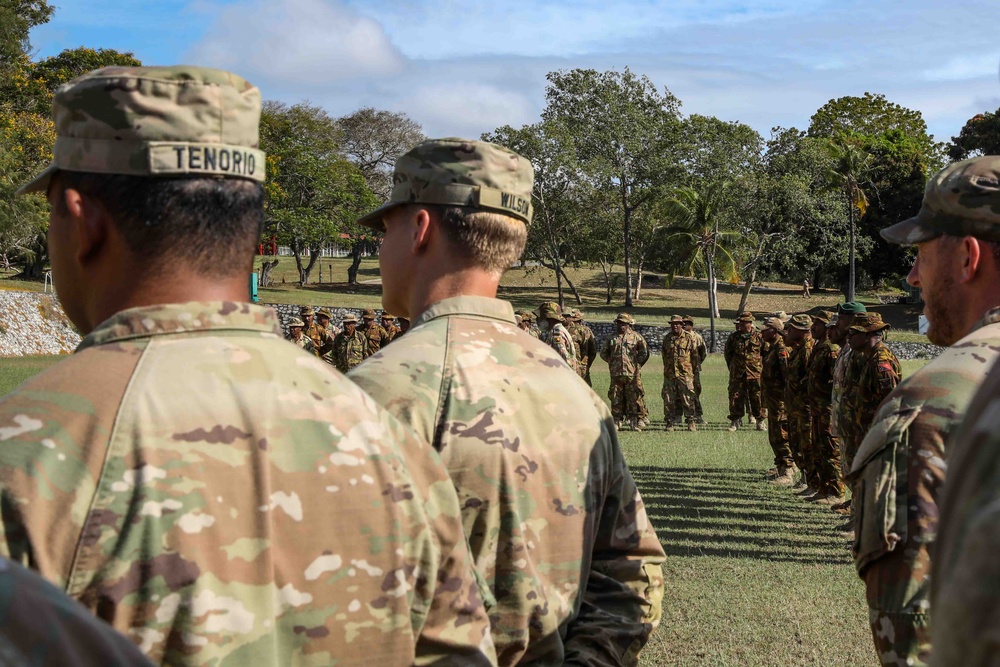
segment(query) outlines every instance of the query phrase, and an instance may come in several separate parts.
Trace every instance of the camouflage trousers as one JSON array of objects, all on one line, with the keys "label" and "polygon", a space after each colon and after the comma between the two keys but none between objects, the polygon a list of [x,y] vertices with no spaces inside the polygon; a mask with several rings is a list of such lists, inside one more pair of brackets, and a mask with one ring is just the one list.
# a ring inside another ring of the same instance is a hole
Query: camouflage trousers
[{"label": "camouflage trousers", "polygon": [[668,426],[684,417],[687,423],[692,423],[695,419],[695,401],[696,397],[693,379],[671,378],[664,377],[663,387],[661,391],[664,407],[664,419]]},{"label": "camouflage trousers", "polygon": [[831,416],[830,407],[814,407],[811,422],[812,448],[814,459],[814,466],[818,475],[819,489],[822,493],[841,496],[845,490],[841,477],[841,448],[839,440],[831,433]]},{"label": "camouflage trousers", "polygon": [[695,416],[700,419],[703,418],[703,410],[701,401],[702,385],[699,371],[695,371],[694,376],[694,388]]},{"label": "camouflage trousers", "polygon": [[[931,652],[931,631],[929,625],[929,614],[919,609],[927,607],[927,586],[914,586],[912,582],[901,581],[900,571],[905,571],[892,561],[906,557],[896,553],[885,556],[867,567],[862,574],[866,586],[869,609],[869,618],[873,641],[881,665],[896,667],[927,667]],[[898,597],[904,589],[911,593],[905,600]]]},{"label": "camouflage trousers", "polygon": [[750,409],[750,414],[759,421],[762,417],[761,408],[761,385],[759,379],[737,378],[731,377],[728,385],[730,404],[729,421],[741,420],[744,415],[744,406],[748,404]]},{"label": "camouflage trousers", "polygon": [[786,409],[788,414],[789,432],[789,445],[793,459],[802,472],[804,478],[809,485],[815,487],[817,478],[812,450],[811,425],[808,413],[801,410],[787,410],[787,402]]},{"label": "camouflage trousers", "polygon": [[769,417],[767,422],[769,443],[774,454],[774,464],[778,470],[790,468],[795,464],[789,445],[788,421],[783,401],[770,399],[765,393],[764,401]]},{"label": "camouflage trousers", "polygon": [[645,418],[648,414],[644,399],[645,394],[640,375],[635,378],[612,378],[608,395],[614,420],[619,423],[622,419]]}]

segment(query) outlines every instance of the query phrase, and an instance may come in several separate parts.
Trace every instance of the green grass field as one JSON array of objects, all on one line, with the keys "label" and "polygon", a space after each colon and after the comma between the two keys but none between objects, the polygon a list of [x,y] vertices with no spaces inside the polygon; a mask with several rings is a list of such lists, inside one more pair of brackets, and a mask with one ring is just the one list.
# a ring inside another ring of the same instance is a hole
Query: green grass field
[{"label": "green grass field", "polygon": [[[696,433],[655,430],[621,433],[623,449],[668,557],[664,570],[666,580],[662,622],[641,657],[643,666],[700,667],[749,667],[835,665],[839,667],[868,667],[876,665],[868,629],[863,587],[854,570],[846,544],[837,527],[841,519],[828,510],[802,501],[791,490],[768,485],[762,473],[773,464],[765,433],[745,429],[735,433],[725,431],[727,411],[725,367],[720,354],[710,356],[703,374],[703,402],[709,426]],[[0,359],[0,395],[57,361],[59,357]],[[662,367],[658,357],[652,357],[644,372],[648,406],[652,419],[662,419],[661,382]],[[606,397],[609,380],[606,366],[599,361],[592,370],[597,393]],[[904,375],[910,375],[926,362],[903,362]]]}]

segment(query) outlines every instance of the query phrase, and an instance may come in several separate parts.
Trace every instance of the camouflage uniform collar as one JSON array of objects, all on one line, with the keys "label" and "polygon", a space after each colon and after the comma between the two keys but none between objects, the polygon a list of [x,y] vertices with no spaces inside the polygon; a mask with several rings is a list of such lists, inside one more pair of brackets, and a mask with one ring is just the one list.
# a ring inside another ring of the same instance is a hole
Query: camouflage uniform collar
[{"label": "camouflage uniform collar", "polygon": [[979,329],[989,325],[1000,323],[1000,305],[988,311],[969,332],[970,334]]},{"label": "camouflage uniform collar", "polygon": [[516,326],[516,322],[512,305],[508,302],[499,299],[475,296],[460,296],[445,299],[434,304],[422,313],[412,324],[411,329],[430,320],[443,317],[464,315],[499,320]]},{"label": "camouflage uniform collar", "polygon": [[116,314],[102,323],[83,339],[77,349],[78,352],[89,347],[127,340],[169,334],[241,329],[273,334],[281,337],[282,333],[276,313],[272,309],[243,302],[190,302],[179,304],[167,304],[127,309]]}]

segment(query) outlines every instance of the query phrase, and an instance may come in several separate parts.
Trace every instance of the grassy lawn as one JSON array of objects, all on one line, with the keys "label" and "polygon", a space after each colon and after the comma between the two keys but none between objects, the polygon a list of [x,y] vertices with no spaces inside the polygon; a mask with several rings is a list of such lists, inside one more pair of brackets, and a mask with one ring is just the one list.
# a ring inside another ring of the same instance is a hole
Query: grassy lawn
[{"label": "grassy lawn", "polygon": [[[668,556],[665,568],[666,589],[662,622],[641,657],[642,666],[700,667],[742,667],[836,665],[840,667],[868,667],[876,665],[868,629],[863,587],[855,572],[844,540],[836,528],[842,520],[828,510],[802,501],[790,490],[771,486],[761,475],[772,463],[765,433],[748,430],[725,432],[727,409],[725,368],[720,354],[710,356],[703,376],[705,413],[710,424],[698,433],[651,431],[621,434],[622,446]],[[0,359],[0,395],[57,361],[59,357]],[[648,405],[653,420],[662,419],[660,359],[654,356],[644,371]],[[598,361],[594,368],[595,391],[606,397],[609,379],[606,365]],[[909,376],[926,362],[903,362],[904,375]]]},{"label": "grassy lawn", "polygon": [[[359,308],[381,308],[378,260],[374,258],[363,259],[359,273],[360,285],[347,285],[348,259],[321,259],[313,273],[314,285],[299,286],[293,257],[282,257],[272,274],[276,284],[271,288],[259,290],[263,302],[341,306]],[[664,324],[674,314],[692,315],[699,327],[709,325],[706,284],[701,281],[677,277],[670,288],[666,288],[661,279],[643,288],[640,299],[630,311],[640,324]],[[811,298],[802,299],[800,286],[775,283],[766,283],[751,293],[747,308],[758,314],[784,310],[790,314],[822,307],[830,307],[844,299],[837,290],[813,290]],[[500,287],[500,297],[512,302],[516,309],[536,309],[541,302],[556,299],[555,275],[552,271],[539,267],[513,268],[506,273]],[[622,310],[624,289],[620,288],[614,293],[611,305],[607,304],[603,276],[599,268],[569,268],[567,272],[580,294],[586,319],[610,322]],[[893,325],[892,339],[910,342],[926,342],[926,338],[915,330],[921,306],[894,304],[879,305],[875,295],[859,295],[862,301],[882,313],[885,320]],[[723,284],[719,286],[719,302],[722,319],[717,326],[729,330],[740,300],[742,286]],[[576,305],[568,288],[565,293],[567,302]],[[624,284],[623,276],[618,276],[619,283]],[[259,256],[254,267],[261,265]]]}]

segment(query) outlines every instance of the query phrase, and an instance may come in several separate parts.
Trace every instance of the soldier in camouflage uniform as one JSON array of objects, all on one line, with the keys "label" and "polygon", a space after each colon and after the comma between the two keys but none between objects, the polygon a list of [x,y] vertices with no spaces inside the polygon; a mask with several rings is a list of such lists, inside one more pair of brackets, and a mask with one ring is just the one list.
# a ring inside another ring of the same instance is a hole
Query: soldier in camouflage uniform
[{"label": "soldier in camouflage uniform", "polygon": [[828,337],[829,325],[836,315],[826,310],[813,316],[812,336],[814,341],[813,351],[809,359],[807,375],[807,402],[810,418],[813,468],[816,472],[818,493],[814,501],[824,505],[832,505],[841,502],[844,490],[841,480],[840,443],[831,433],[831,404],[833,389],[833,375],[841,347],[833,343]]},{"label": "soldier in camouflage uniform", "polygon": [[578,372],[577,357],[574,343],[571,335],[561,321],[562,315],[559,305],[554,302],[545,302],[538,307],[539,319],[542,324],[542,329],[540,340],[552,347],[574,372]]},{"label": "soldier in camouflage uniform", "polygon": [[537,339],[540,337],[540,333],[534,325],[534,315],[528,311],[520,311],[518,314],[519,318],[517,323],[520,328],[528,334]]},{"label": "soldier in camouflage uniform", "polygon": [[860,525],[855,548],[856,565],[866,584],[874,640],[882,665],[920,665],[929,664],[951,667],[996,664],[998,652],[997,537],[997,436],[998,432],[997,381],[986,377],[1000,357],[1000,160],[996,155],[954,163],[929,180],[918,216],[881,231],[887,242],[917,246],[916,260],[907,279],[910,285],[921,289],[931,342],[951,347],[899,385],[881,405],[855,459],[851,474],[858,491],[856,511]]},{"label": "soldier in camouflage uniform", "polygon": [[324,346],[326,342],[326,334],[325,330],[322,326],[315,322],[315,312],[313,308],[308,306],[304,306],[300,308],[300,318],[304,323],[303,333],[312,343],[312,348],[310,351],[317,356],[322,356],[320,351]]},{"label": "soldier in camouflage uniform", "polygon": [[323,330],[323,343],[319,351],[319,356],[330,365],[334,365],[333,356],[334,341],[339,329],[332,324],[332,312],[327,308],[320,308],[316,313],[316,319],[319,325]]},{"label": "soldier in camouflage uniform", "polygon": [[[510,303],[483,295],[495,291],[504,272],[523,250],[531,210],[532,170],[528,161],[505,148],[484,142],[451,139],[424,141],[395,163],[393,199],[361,221],[385,229],[381,252],[384,307],[416,317],[414,330],[355,369],[350,376],[440,450],[460,494],[468,537],[480,573],[496,603],[489,612],[500,665],[531,664],[636,665],[637,655],[659,618],[664,555],[625,463],[608,409],[552,348],[519,332]],[[415,221],[428,231],[424,247],[414,250],[411,229]],[[427,295],[442,292],[437,281],[445,281],[453,297],[435,301]],[[468,284],[478,295],[454,294],[454,287]],[[466,231],[485,224],[478,235]],[[456,282],[459,273],[471,283]]]},{"label": "soldier in camouflage uniform", "polygon": [[346,373],[358,365],[369,356],[368,338],[362,332],[357,329],[358,319],[353,314],[347,316],[342,320],[343,330],[335,336],[331,354],[334,364],[339,371]]},{"label": "soldier in camouflage uniform", "polygon": [[583,315],[579,309],[573,309],[570,313],[570,320],[572,325],[569,329],[575,346],[578,363],[578,372],[588,386],[592,386],[590,370],[598,355],[596,338],[591,328],[582,323]]},{"label": "soldier in camouflage uniform", "polygon": [[292,318],[288,323],[289,333],[286,338],[290,341],[297,345],[308,353],[315,354],[315,347],[312,340],[308,337],[304,335],[303,331],[306,325],[303,320],[296,318]]},{"label": "soldier in camouflage uniform", "polygon": [[386,311],[384,311],[381,317],[381,322],[382,328],[387,332],[387,338],[385,344],[392,341],[400,332],[400,330],[394,323],[395,316]]},{"label": "soldier in camouflage uniform", "polygon": [[[837,310],[836,325],[830,328],[828,335],[831,342],[840,346],[840,352],[834,369],[831,405],[831,435],[837,439],[840,445],[841,479],[842,484],[850,468],[854,453],[847,450],[851,445],[851,426],[853,422],[856,378],[855,365],[856,358],[847,340],[848,330],[857,314],[866,312],[866,307],[859,302],[846,302],[838,305]],[[851,513],[852,500],[850,499],[832,507],[835,512],[847,515]]]},{"label": "soldier in camouflage uniform", "polygon": [[[463,534],[459,502],[445,469],[431,448],[361,391],[314,356],[285,343],[275,311],[247,303],[246,272],[263,223],[264,154],[257,148],[261,92],[238,76],[217,70],[180,66],[100,69],[58,88],[52,103],[57,139],[52,164],[21,192],[47,192],[51,206],[49,244],[54,284],[68,316],[85,336],[75,354],[0,399],[0,504],[13,510],[3,512],[0,554],[34,569],[133,641],[156,663],[190,666],[270,662],[277,664],[490,664],[495,659],[486,614]],[[177,283],[159,279],[169,271],[186,277]]]},{"label": "soldier in camouflage uniform", "polygon": [[676,315],[670,319],[670,332],[666,334],[662,342],[661,353],[663,363],[664,381],[661,395],[664,403],[664,418],[667,430],[673,430],[675,420],[682,416],[686,421],[688,431],[696,431],[694,404],[694,370],[698,363],[697,342],[693,335],[683,329],[683,317]]},{"label": "soldier in camouflage uniform", "polygon": [[399,332],[395,335],[398,337],[403,335],[410,329],[411,323],[409,318],[401,316],[397,316],[397,320],[399,327]]},{"label": "soldier in camouflage uniform", "polygon": [[50,583],[31,571],[5,558],[0,558],[0,627],[0,664],[9,667],[41,667],[49,665],[71,665],[75,667],[153,667],[153,665],[131,641],[95,617],[87,610]]},{"label": "soldier in camouflage uniform", "polygon": [[701,368],[707,358],[708,354],[707,346],[701,334],[694,330],[694,323],[693,316],[684,316],[683,325],[684,330],[694,336],[697,347],[696,364],[694,368],[694,401],[696,422],[700,424],[705,424],[704,414],[701,399],[702,390],[701,375]]},{"label": "soldier in camouflage uniform", "polygon": [[769,317],[764,320],[762,340],[768,344],[768,355],[763,361],[761,374],[762,400],[767,409],[768,440],[774,454],[775,467],[769,474],[777,485],[790,487],[794,482],[794,475],[796,468],[789,445],[788,421],[784,403],[788,361],[788,351],[782,334],[784,327],[782,320],[776,317]]},{"label": "soldier in camouflage uniform", "polygon": [[785,392],[785,407],[788,418],[789,446],[793,457],[802,474],[800,485],[814,491],[818,489],[818,478],[814,463],[807,389],[807,378],[808,366],[814,344],[811,333],[812,319],[809,315],[801,314],[792,317],[787,324],[786,329],[787,335],[786,340],[789,350]]},{"label": "soldier in camouflage uniform", "polygon": [[373,309],[364,309],[363,314],[363,324],[361,332],[367,339],[368,352],[366,356],[377,352],[389,339],[388,333],[382,326],[375,322],[376,316]]},{"label": "soldier in camouflage uniform", "polygon": [[621,313],[616,317],[617,334],[607,339],[600,353],[601,358],[608,363],[610,373],[609,400],[616,425],[621,427],[625,418],[633,430],[641,429],[641,421],[646,412],[641,374],[641,368],[649,358],[649,348],[644,338],[631,328],[635,321],[629,313]]},{"label": "soldier in camouflage uniform", "polygon": [[730,424],[729,431],[735,431],[741,426],[745,406],[749,404],[752,417],[757,421],[757,430],[763,430],[760,395],[760,376],[762,361],[760,352],[762,340],[759,332],[755,331],[754,326],[755,319],[752,313],[747,312],[740,315],[734,322],[737,328],[735,332],[729,336],[724,352],[725,361],[729,370],[729,416]]}]

